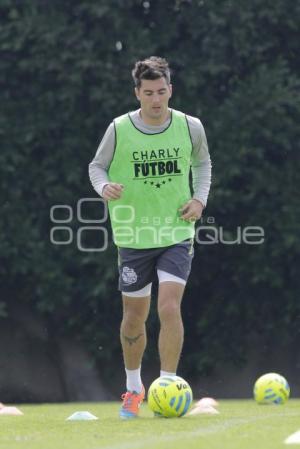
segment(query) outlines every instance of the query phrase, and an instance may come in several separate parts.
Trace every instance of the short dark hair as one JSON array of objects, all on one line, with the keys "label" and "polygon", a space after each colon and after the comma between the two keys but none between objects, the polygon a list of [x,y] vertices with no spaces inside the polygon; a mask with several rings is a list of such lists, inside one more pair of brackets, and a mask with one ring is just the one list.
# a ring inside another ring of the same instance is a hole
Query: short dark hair
[{"label": "short dark hair", "polygon": [[140,88],[142,79],[151,80],[160,79],[158,78],[164,77],[169,85],[170,83],[170,71],[168,63],[164,58],[159,57],[155,56],[152,56],[142,61],[137,61],[133,70],[132,71],[132,75],[136,88]]}]

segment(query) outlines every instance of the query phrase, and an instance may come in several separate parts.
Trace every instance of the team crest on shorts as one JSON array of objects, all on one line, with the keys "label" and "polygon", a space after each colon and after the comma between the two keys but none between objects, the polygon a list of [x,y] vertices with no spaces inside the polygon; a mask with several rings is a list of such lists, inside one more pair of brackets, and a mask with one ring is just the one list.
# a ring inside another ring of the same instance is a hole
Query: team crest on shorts
[{"label": "team crest on shorts", "polygon": [[137,280],[137,275],[134,269],[124,266],[122,272],[122,278],[125,284],[134,284]]}]

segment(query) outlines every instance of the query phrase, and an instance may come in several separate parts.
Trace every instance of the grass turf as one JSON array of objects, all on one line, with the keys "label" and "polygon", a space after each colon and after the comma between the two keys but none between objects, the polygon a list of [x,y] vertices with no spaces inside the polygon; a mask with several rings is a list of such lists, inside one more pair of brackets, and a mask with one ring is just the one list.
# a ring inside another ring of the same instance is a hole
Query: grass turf
[{"label": "grass turf", "polygon": [[[200,415],[173,419],[153,418],[146,404],[143,404],[139,418],[131,421],[121,421],[118,417],[119,403],[84,403],[33,405],[19,405],[25,416],[0,416],[0,449],[140,449],[160,449],[164,448],[177,449],[277,449],[287,447],[283,442],[286,437],[300,429],[300,400],[291,400],[283,406],[257,406],[254,401],[239,400],[235,401],[220,400],[220,415]],[[67,417],[78,410],[88,410],[100,419],[96,421],[66,421]]]}]

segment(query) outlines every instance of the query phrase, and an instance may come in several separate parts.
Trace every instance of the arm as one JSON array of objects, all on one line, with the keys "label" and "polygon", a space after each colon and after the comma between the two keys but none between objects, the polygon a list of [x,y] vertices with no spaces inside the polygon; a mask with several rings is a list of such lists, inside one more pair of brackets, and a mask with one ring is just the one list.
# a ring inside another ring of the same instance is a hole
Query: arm
[{"label": "arm", "polygon": [[193,146],[192,157],[192,167],[193,190],[194,190],[193,199],[186,203],[181,210],[183,219],[188,220],[195,220],[200,218],[203,210],[206,205],[211,183],[211,161],[208,149],[207,140],[203,126],[199,119],[189,116],[187,116],[188,125],[190,130],[191,138]]},{"label": "arm", "polygon": [[192,158],[192,169],[193,189],[194,191],[193,198],[201,202],[205,208],[206,206],[211,184],[211,163],[206,136],[202,123],[197,119],[193,117],[189,117],[188,123],[189,123],[193,145]]},{"label": "arm", "polygon": [[111,200],[120,198],[123,186],[119,184],[110,182],[107,171],[113,158],[115,143],[115,132],[114,125],[112,122],[107,129],[101,141],[94,158],[89,165],[89,177],[95,191],[106,200]]}]

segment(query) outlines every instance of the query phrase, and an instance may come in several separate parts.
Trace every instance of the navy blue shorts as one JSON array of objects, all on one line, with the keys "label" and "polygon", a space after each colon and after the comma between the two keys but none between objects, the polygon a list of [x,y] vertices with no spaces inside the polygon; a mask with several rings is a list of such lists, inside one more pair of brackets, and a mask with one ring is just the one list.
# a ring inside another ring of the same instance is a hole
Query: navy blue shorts
[{"label": "navy blue shorts", "polygon": [[193,239],[189,239],[171,246],[160,248],[142,249],[118,248],[119,258],[118,257],[119,273],[119,290],[125,292],[133,292],[142,289],[148,284],[154,281],[156,277],[157,270],[161,270],[187,281],[191,268],[192,259],[194,254]]}]

